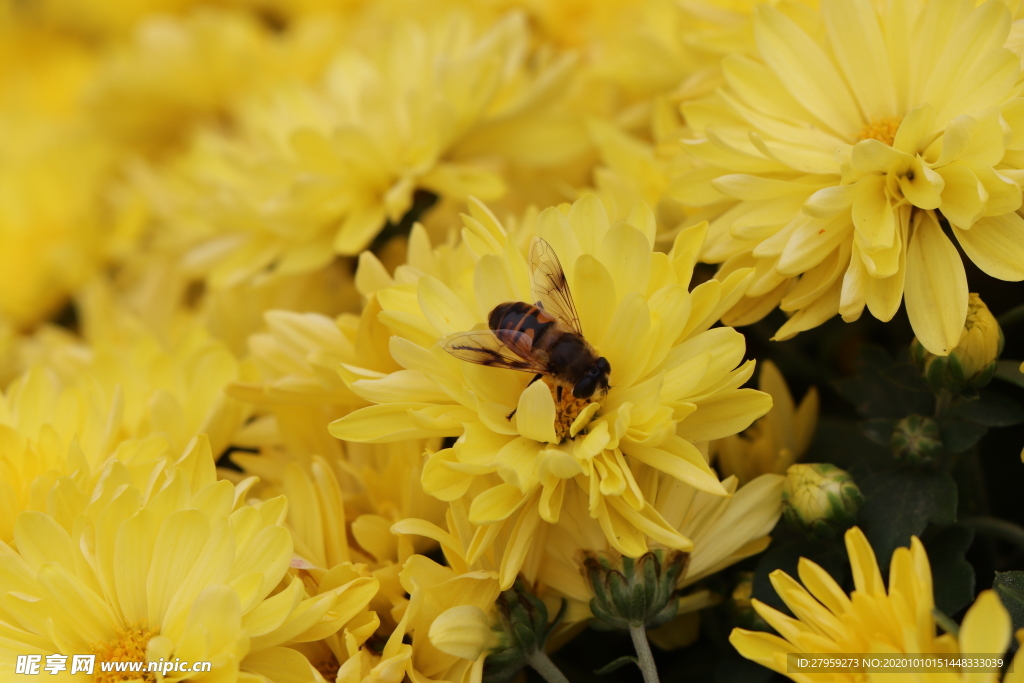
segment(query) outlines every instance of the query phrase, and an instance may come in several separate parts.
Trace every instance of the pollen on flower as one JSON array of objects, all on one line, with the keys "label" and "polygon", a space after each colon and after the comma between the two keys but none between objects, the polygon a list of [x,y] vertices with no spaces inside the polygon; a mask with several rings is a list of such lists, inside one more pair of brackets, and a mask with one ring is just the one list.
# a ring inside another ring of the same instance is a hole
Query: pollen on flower
[{"label": "pollen on flower", "polygon": [[[109,641],[92,644],[91,653],[96,655],[98,662],[131,662],[146,661],[146,649],[149,641],[153,636],[157,635],[157,631],[148,629],[140,625],[134,625],[124,629],[118,629],[116,638]],[[144,681],[148,683],[157,681],[156,676],[154,672],[146,672],[142,673],[125,671],[116,672],[112,671],[101,671],[98,666],[94,679],[94,683],[114,683],[124,681]]]},{"label": "pollen on flower", "polygon": [[857,137],[857,141],[869,139],[873,139],[878,140],[890,146],[893,144],[896,133],[902,120],[902,116],[892,116],[875,119],[872,119],[862,127]]},{"label": "pollen on flower", "polygon": [[[555,429],[557,435],[561,440],[571,435],[571,429],[576,419],[585,408],[592,403],[599,401],[602,396],[597,392],[591,399],[578,399],[572,393],[572,387],[568,384],[549,381],[545,377],[545,382],[551,391],[556,406]],[[560,397],[558,389],[561,388]]]}]

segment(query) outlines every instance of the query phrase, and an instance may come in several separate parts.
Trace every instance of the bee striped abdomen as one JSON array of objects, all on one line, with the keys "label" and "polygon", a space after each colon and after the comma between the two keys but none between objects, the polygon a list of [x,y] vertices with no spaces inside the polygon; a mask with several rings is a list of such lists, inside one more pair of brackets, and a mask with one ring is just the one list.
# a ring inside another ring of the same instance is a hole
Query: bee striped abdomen
[{"label": "bee striped abdomen", "polygon": [[539,307],[523,302],[508,302],[496,306],[491,312],[488,322],[490,329],[520,332],[527,335],[531,339],[533,348],[544,348],[549,340],[545,337],[550,336],[557,326],[556,320]]}]

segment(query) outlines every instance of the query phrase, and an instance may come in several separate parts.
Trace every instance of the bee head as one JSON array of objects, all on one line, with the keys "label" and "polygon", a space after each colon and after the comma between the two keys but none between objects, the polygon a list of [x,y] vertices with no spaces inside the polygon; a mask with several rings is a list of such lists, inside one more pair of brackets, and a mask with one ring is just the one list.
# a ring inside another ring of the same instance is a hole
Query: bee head
[{"label": "bee head", "polygon": [[574,397],[578,399],[585,399],[590,398],[599,387],[608,388],[608,376],[611,371],[610,364],[604,357],[600,357],[587,371],[583,376],[575,385],[572,392]]}]

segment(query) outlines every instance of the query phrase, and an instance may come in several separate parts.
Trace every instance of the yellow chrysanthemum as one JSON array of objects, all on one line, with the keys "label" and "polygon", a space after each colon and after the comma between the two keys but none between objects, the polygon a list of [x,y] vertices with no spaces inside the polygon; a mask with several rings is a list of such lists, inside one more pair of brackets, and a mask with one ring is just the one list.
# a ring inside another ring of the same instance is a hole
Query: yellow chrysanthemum
[{"label": "yellow chrysanthemum", "polygon": [[732,435],[712,443],[711,451],[722,474],[737,476],[741,484],[765,473],[784,474],[789,466],[801,459],[812,441],[818,416],[818,391],[812,386],[797,407],[779,369],[770,361],[765,361],[760,368],[759,389],[772,397],[773,405],[771,411],[740,435]]},{"label": "yellow chrysanthemum", "polygon": [[[397,522],[411,517],[436,523],[444,519],[444,504],[424,493],[419,483],[423,460],[424,441],[415,440],[391,444],[345,444],[342,452],[325,457],[318,455],[290,456],[278,449],[263,449],[259,455],[235,453],[231,459],[241,466],[245,475],[259,475],[261,483],[253,488],[253,494],[263,498],[283,494],[291,501],[286,522],[295,542],[295,556],[316,580],[325,571],[347,561],[365,565],[382,586],[372,605],[379,616],[386,637],[400,618],[394,614],[407,602],[397,577],[404,563],[415,553],[427,552],[436,547],[435,542],[420,535],[393,534],[391,528]],[[324,422],[310,429],[322,430]]]},{"label": "yellow chrysanthemum", "polygon": [[[210,661],[221,681],[260,680],[251,674],[263,674],[276,681],[274,671],[286,663],[296,680],[319,681],[310,662],[284,645],[319,640],[334,633],[352,621],[362,625],[367,604],[377,589],[377,582],[342,564],[320,582],[320,592],[309,596],[300,577],[288,577],[293,541],[282,524],[288,506],[283,496],[251,507],[242,501],[252,481],[237,486],[217,480],[207,440],[197,438],[174,467],[156,467],[139,487],[123,463],[109,462],[97,487],[79,492],[81,505],[57,504],[51,512],[23,512],[17,518],[12,546],[0,545],[0,583],[6,591],[0,618],[5,623],[0,670],[11,676],[16,653],[95,654],[102,659]],[[163,680],[182,680],[190,675],[170,673]],[[96,668],[95,681],[111,680]]]},{"label": "yellow chrysanthemum", "polygon": [[[541,521],[557,524],[567,491],[578,487],[588,501],[588,515],[598,520],[613,548],[635,557],[647,550],[647,536],[668,547],[690,550],[691,542],[665,521],[646,497],[640,482],[659,470],[712,494],[727,495],[698,444],[737,432],[770,408],[769,396],[741,387],[753,371],[753,362],[741,364],[745,342],[733,329],[707,330],[742,294],[749,274],[740,271],[723,282],[711,281],[687,292],[695,255],[704,237],[704,225],[681,233],[669,255],[651,251],[656,226],[649,210],[638,206],[629,224],[610,225],[603,205],[591,195],[570,206],[547,209],[533,222],[510,234],[482,205],[472,204],[461,242],[431,250],[424,237],[414,237],[419,253],[391,279],[382,277],[376,295],[382,309],[380,319],[392,330],[390,353],[404,369],[382,377],[369,372],[351,383],[352,391],[375,404],[332,423],[330,432],[343,440],[377,443],[432,436],[459,437],[454,446],[432,454],[421,477],[425,491],[446,501],[462,497],[476,480],[484,487],[472,502],[470,520],[477,525],[511,524],[516,532],[507,552],[519,560],[502,564],[502,587],[510,586],[521,566],[523,552]],[[529,374],[474,365],[451,357],[437,342],[446,335],[480,328],[496,303],[532,299],[524,247],[534,233],[550,242],[564,267],[586,339],[611,363],[610,390],[602,402],[558,407],[546,381],[531,383]]]},{"label": "yellow chrysanthemum", "polygon": [[56,370],[59,377],[70,377],[87,363],[88,352],[79,338],[67,329],[56,325],[44,324],[34,329],[31,334],[20,334],[8,323],[0,321],[0,389],[5,390],[10,383],[34,366],[47,366]]},{"label": "yellow chrysanthemum", "polygon": [[223,452],[247,416],[250,408],[224,394],[225,385],[239,377],[238,363],[225,347],[194,325],[179,331],[181,336],[165,344],[132,317],[98,296],[83,307],[82,322],[89,344],[64,338],[50,351],[43,351],[36,364],[10,384],[0,396],[0,473],[0,540],[9,540],[16,514],[24,510],[49,510],[56,486],[68,476],[85,492],[95,485],[109,460],[150,465],[176,456],[197,433],[208,433],[215,453]]},{"label": "yellow chrysanthemum", "polygon": [[98,126],[110,137],[139,151],[157,151],[178,140],[200,123],[230,125],[232,109],[243,99],[291,79],[305,80],[319,74],[335,44],[331,24],[298,25],[285,32],[276,33],[252,14],[207,8],[182,17],[155,15],[138,23],[130,42],[119,44],[104,59],[87,97]]},{"label": "yellow chrysanthemum", "polygon": [[208,433],[212,446],[218,455],[227,448],[233,435],[248,416],[250,408],[225,394],[225,387],[241,376],[240,364],[229,350],[193,320],[182,319],[167,337],[161,337],[109,296],[110,292],[97,287],[81,296],[81,324],[89,358],[82,377],[65,378],[108,402],[123,401],[123,428],[128,436],[143,436],[155,433],[164,435],[174,449],[179,450],[197,433]]},{"label": "yellow chrysanthemum", "polygon": [[[386,644],[382,656],[383,662],[408,657],[407,674],[414,680],[421,677],[458,682],[480,679],[488,637],[487,620],[478,618],[481,613],[493,612],[499,589],[496,573],[480,571],[459,573],[435,563],[427,558],[418,555],[410,558],[402,572],[402,583],[410,596],[409,604],[398,627]],[[444,635],[434,622],[447,613],[450,620],[452,608],[470,609],[478,617],[472,622],[462,624],[480,634],[479,648],[471,654],[465,648],[451,647],[439,649],[434,643],[451,645],[455,639]],[[412,646],[404,644],[402,638],[408,634],[412,634]],[[476,653],[476,659],[470,660],[465,657]]]},{"label": "yellow chrysanthemum", "polygon": [[[338,368],[361,360],[385,372],[399,368],[386,352],[387,330],[377,319],[380,309],[371,296],[360,317],[348,314],[332,319],[318,314],[271,311],[266,314],[267,332],[251,337],[252,362],[258,367],[252,382],[234,384],[228,392],[239,400],[252,402],[259,414],[233,438],[236,445],[258,449],[258,454],[235,452],[231,457],[245,474],[222,472],[233,479],[255,474],[262,480],[253,492],[261,498],[284,493],[291,502],[287,524],[295,540],[297,557],[315,582],[326,569],[344,562],[362,562],[382,586],[370,606],[380,616],[374,627],[377,639],[386,639],[394,630],[408,601],[398,575],[407,559],[417,552],[429,552],[437,543],[420,535],[391,534],[392,525],[409,517],[439,523],[444,517],[445,504],[426,494],[419,483],[426,450],[438,450],[441,440],[411,440],[388,444],[343,443],[328,435],[325,425],[367,402],[351,392],[337,373]],[[306,651],[312,661],[342,663],[353,654],[350,642],[338,635]]]},{"label": "yellow chrysanthemum", "polygon": [[275,274],[216,289],[207,287],[185,268],[172,250],[136,252],[131,245],[122,256],[117,272],[101,290],[119,308],[128,312],[161,339],[171,339],[180,334],[182,329],[198,325],[223,342],[238,357],[245,357],[252,336],[264,331],[267,326],[265,316],[272,311],[298,311],[332,316],[361,309],[359,294],[355,287],[351,263],[339,260],[316,272],[293,274]]},{"label": "yellow chrysanthemum", "polygon": [[355,254],[365,248],[388,220],[396,222],[410,209],[417,189],[462,199],[472,194],[492,199],[503,194],[502,164],[510,161],[544,167],[579,153],[586,143],[580,132],[551,110],[564,88],[572,60],[529,61],[529,37],[523,17],[512,13],[484,30],[461,14],[424,25],[402,21],[370,47],[345,46],[333,59],[317,85],[283,86],[241,108],[233,131],[208,130],[197,136],[188,153],[152,179],[142,181],[169,228],[161,237],[171,249],[186,251],[186,269],[205,275],[216,288],[233,284],[267,270],[284,273],[306,272],[324,267],[338,254]]},{"label": "yellow chrysanthemum", "polygon": [[[280,423],[296,420],[308,423],[313,419],[325,424],[368,402],[352,392],[342,378],[347,366],[355,366],[383,375],[400,369],[387,352],[389,331],[377,318],[381,311],[379,303],[372,297],[359,315],[344,314],[333,320],[320,314],[270,310],[265,314],[267,331],[251,336],[249,342],[251,358],[259,376],[252,381],[233,385],[230,389],[231,395],[254,404],[271,415]],[[327,455],[338,450],[337,443],[324,434],[315,439],[307,451]],[[291,434],[298,436],[304,431],[296,428]]]},{"label": "yellow chrysanthemum", "polygon": [[1005,280],[1024,280],[1024,221],[1015,211],[1021,207],[1021,134],[1024,128],[1019,56],[1004,47],[1011,18],[1003,3],[944,0],[922,4],[903,0],[881,7],[864,0],[826,0],[818,13],[759,5],[753,24],[758,50],[753,57],[732,55],[724,61],[726,85],[714,99],[685,107],[686,120],[696,133],[687,148],[715,174],[709,184],[706,170],[696,170],[683,200],[693,205],[718,207],[702,259],[722,263],[722,275],[740,267],[756,267],[757,275],[743,301],[725,320],[746,325],[778,306],[794,315],[775,335],[784,340],[839,313],[848,321],[858,319],[865,306],[877,319],[891,320],[905,295],[908,315],[919,340],[932,353],[946,356],[958,342],[969,302],[964,265],[942,226],[947,223],[964,251],[987,274]]},{"label": "yellow chrysanthemum", "polygon": [[754,9],[766,0],[686,0],[674,2],[644,2],[639,8],[628,5],[629,20],[638,24],[627,31],[617,25],[609,39],[589,52],[595,59],[584,77],[603,85],[619,95],[613,99],[616,109],[595,111],[593,116],[603,115],[608,121],[590,120],[589,131],[602,163],[594,172],[593,184],[611,206],[627,209],[641,200],[656,208],[659,225],[668,237],[681,224],[692,224],[718,215],[712,208],[691,206],[688,201],[695,185],[705,183],[716,174],[683,152],[682,139],[694,136],[685,118],[681,116],[681,106],[709,95],[724,84],[721,61],[726,54],[747,54],[754,50],[753,19]]},{"label": "yellow chrysanthemum", "polygon": [[[957,637],[950,634],[936,635],[931,571],[925,551],[917,537],[912,538],[910,548],[898,548],[892,556],[888,592],[885,587],[874,554],[863,533],[855,526],[845,534],[855,588],[849,597],[821,567],[802,557],[798,567],[803,586],[779,569],[770,576],[773,586],[796,617],[789,617],[753,599],[755,610],[781,635],[734,629],[729,641],[745,656],[800,683],[813,681],[862,682],[892,680],[893,674],[857,671],[816,674],[789,672],[787,664],[788,653],[829,653],[836,656],[859,653],[888,654],[1001,654],[1009,646],[1012,630],[1010,617],[994,591],[984,591],[966,614]],[[960,673],[959,669],[916,673],[920,681],[998,681],[998,672]],[[1004,681],[1022,681],[1019,670]]]},{"label": "yellow chrysanthemum", "polygon": [[104,249],[103,238],[112,221],[104,195],[104,183],[112,167],[113,151],[81,117],[79,102],[96,68],[96,55],[80,46],[0,14],[0,127],[4,132],[0,144],[0,284],[0,316],[21,329],[36,323],[57,311],[71,290],[80,284],[98,267]]},{"label": "yellow chrysanthemum", "polygon": [[[693,541],[684,569],[677,582],[677,588],[684,588],[745,558],[763,551],[770,541],[768,534],[781,516],[781,493],[785,478],[775,474],[760,476],[741,488],[733,476],[721,482],[729,497],[709,494],[663,474],[656,474],[650,481],[653,506],[666,522],[681,535]],[[564,502],[575,523],[555,526],[546,536],[537,573],[540,584],[570,599],[569,620],[576,621],[590,617],[588,605],[594,595],[582,569],[585,554],[614,555],[614,551],[596,522],[586,517],[587,501],[580,491],[572,491]],[[713,604],[707,590],[679,598],[679,610],[681,615]],[[671,631],[678,623],[669,622],[662,630]],[[659,547],[655,541],[650,547]]]},{"label": "yellow chrysanthemum", "polygon": [[[265,499],[278,494],[286,496],[290,506],[284,523],[291,533],[295,547],[292,566],[300,568],[310,593],[326,591],[340,571],[371,577],[381,586],[369,603],[370,612],[341,632],[297,648],[327,677],[355,656],[363,663],[347,665],[361,670],[366,661],[381,662],[375,655],[368,660],[357,650],[370,635],[382,642],[394,632],[410,600],[399,575],[414,552],[425,552],[435,546],[433,541],[417,536],[391,534],[390,527],[397,521],[410,516],[439,521],[443,516],[442,503],[425,495],[418,485],[418,472],[422,466],[422,442],[411,442],[385,445],[350,445],[357,453],[346,452],[341,458],[308,457],[288,460],[280,451],[264,450],[259,456],[237,453],[232,458],[243,466],[246,475],[257,474],[263,482],[253,487],[252,496]],[[356,563],[350,570],[338,568]]]},{"label": "yellow chrysanthemum", "polygon": [[[468,584],[473,590],[461,597],[456,593],[449,595],[434,613],[428,630],[421,630],[421,639],[426,632],[433,648],[458,659],[455,663],[464,680],[477,681],[484,654],[510,644],[507,630],[504,636],[498,635],[501,619],[496,611],[497,592],[491,593],[491,587],[498,588],[497,579],[509,564],[521,566],[519,577],[532,587],[531,592],[549,603],[549,616],[559,612],[561,597],[545,587],[541,573],[546,526],[539,529],[534,544],[512,546],[518,531],[508,527],[479,527],[470,522],[470,507],[477,491],[472,490],[463,496],[448,503],[444,528],[429,519],[410,517],[392,525],[392,533],[424,537],[438,543],[450,568],[449,581]],[[578,625],[590,615],[585,606],[570,604],[564,624]],[[431,575],[437,572],[434,564],[417,557],[408,563],[403,573],[427,570]],[[390,657],[402,654],[389,645]],[[480,482],[473,487],[481,491],[486,484]]]},{"label": "yellow chrysanthemum", "polygon": [[337,674],[337,683],[401,683],[405,681],[442,681],[454,683],[480,682],[487,649],[495,643],[495,637],[490,630],[496,600],[500,592],[496,574],[484,571],[459,572],[416,554],[405,563],[400,576],[401,585],[409,596],[401,611],[399,623],[379,654],[363,649],[341,666]]}]

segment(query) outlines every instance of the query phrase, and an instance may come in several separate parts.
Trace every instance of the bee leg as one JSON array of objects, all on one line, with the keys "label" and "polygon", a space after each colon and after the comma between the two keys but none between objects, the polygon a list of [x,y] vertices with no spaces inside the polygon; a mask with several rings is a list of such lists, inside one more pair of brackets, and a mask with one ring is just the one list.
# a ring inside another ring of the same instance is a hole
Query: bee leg
[{"label": "bee leg", "polygon": [[[543,377],[543,374],[537,373],[531,380],[528,385],[528,387]],[[509,422],[517,411],[517,407],[507,415],[506,418]]]},{"label": "bee leg", "polygon": [[560,385],[558,385],[556,391],[557,399],[558,403],[561,403],[562,401],[563,387]]}]

